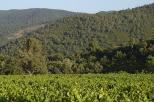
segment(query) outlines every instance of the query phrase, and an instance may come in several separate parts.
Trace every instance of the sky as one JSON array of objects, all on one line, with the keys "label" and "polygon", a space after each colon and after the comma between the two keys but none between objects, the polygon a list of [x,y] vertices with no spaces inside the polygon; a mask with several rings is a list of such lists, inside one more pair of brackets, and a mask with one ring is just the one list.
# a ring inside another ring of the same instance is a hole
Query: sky
[{"label": "sky", "polygon": [[0,10],[18,9],[38,8],[42,8],[59,9],[71,11],[78,12],[95,13],[101,11],[121,10],[123,9],[134,8],[134,7],[141,6],[147,4],[154,3],[154,0],[0,0]]}]

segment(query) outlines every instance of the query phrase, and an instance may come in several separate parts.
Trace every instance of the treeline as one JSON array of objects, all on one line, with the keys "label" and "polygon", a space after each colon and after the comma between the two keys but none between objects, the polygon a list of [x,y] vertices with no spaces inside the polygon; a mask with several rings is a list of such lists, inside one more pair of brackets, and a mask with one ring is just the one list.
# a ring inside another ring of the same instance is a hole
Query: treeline
[{"label": "treeline", "polygon": [[22,48],[17,50],[17,52],[14,56],[10,56],[2,54],[0,56],[0,74],[41,74],[50,73],[57,74],[61,73],[70,74],[76,73],[74,74],[85,73],[104,73],[115,72],[124,71],[130,73],[144,72],[153,73],[154,71],[154,40],[150,40],[146,41],[141,40],[138,44],[134,44],[130,43],[130,45],[125,47],[120,47],[113,50],[103,50],[101,46],[99,45],[97,41],[93,41],[93,42],[89,44],[88,52],[79,52],[74,54],[73,56],[67,57],[61,54],[48,55],[44,52],[43,47],[41,43],[38,39],[34,38],[30,38],[28,39],[27,39]]}]

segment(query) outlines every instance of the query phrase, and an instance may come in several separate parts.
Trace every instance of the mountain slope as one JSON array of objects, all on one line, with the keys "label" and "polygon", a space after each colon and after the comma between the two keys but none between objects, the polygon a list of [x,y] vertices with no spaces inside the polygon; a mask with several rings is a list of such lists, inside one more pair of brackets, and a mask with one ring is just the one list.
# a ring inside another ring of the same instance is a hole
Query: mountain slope
[{"label": "mountain slope", "polygon": [[[53,24],[46,25],[46,26],[36,31],[31,33],[29,37],[34,37],[40,40],[43,44],[48,54],[61,53],[67,56],[73,55],[74,53],[79,52],[86,51],[89,46],[89,44],[93,42],[97,42],[103,49],[112,49],[121,46],[125,46],[131,43],[138,43],[140,39],[145,39],[143,40],[149,39],[153,36],[154,32],[154,4],[150,4],[152,5],[148,5],[129,10],[125,10],[116,12],[103,13],[99,13],[91,15],[87,14],[78,15],[71,17],[67,17]],[[17,45],[19,46],[22,42],[22,40],[27,38],[22,38],[18,40],[14,44],[11,41],[11,45],[13,44],[13,46],[13,47]],[[10,45],[9,44],[3,48],[10,49]]]},{"label": "mountain slope", "polygon": [[76,14],[76,13],[66,11],[62,10],[46,9],[39,9],[35,8],[37,9],[33,9],[17,10],[1,10],[0,13],[0,35],[1,39],[0,40],[5,38],[6,41],[8,37],[11,38],[9,37],[14,37],[14,34],[20,30],[22,30],[26,29],[30,27],[37,26],[44,23],[48,22],[52,23],[59,19]]},{"label": "mountain slope", "polygon": [[[79,51],[86,51],[86,50],[91,42],[97,41],[100,46],[105,49],[111,49],[115,47],[121,46],[125,46],[126,45],[132,41],[132,43],[136,43],[141,39],[149,39],[153,36],[154,32],[154,4],[151,5],[133,9],[131,10],[127,10],[116,12],[110,13],[106,13],[91,15],[85,14],[72,17],[65,18],[62,20],[52,25],[46,26],[42,29],[38,30],[35,35],[32,36],[37,37],[39,37],[37,38],[47,44],[44,44],[49,52],[52,54],[58,52],[66,54],[64,55],[69,55]],[[47,40],[44,42],[44,38],[45,39]]]},{"label": "mountain slope", "polygon": [[10,42],[6,45],[0,48],[0,74],[26,73],[30,73],[35,74],[47,72],[52,73],[99,73],[114,72],[125,71],[130,73],[143,72],[141,71],[153,73],[154,71],[154,42],[153,38],[154,30],[154,4],[141,7],[115,12],[102,12],[95,14],[83,14],[64,18],[53,23],[49,23],[38,29],[34,31],[26,33],[25,35],[20,38]]}]

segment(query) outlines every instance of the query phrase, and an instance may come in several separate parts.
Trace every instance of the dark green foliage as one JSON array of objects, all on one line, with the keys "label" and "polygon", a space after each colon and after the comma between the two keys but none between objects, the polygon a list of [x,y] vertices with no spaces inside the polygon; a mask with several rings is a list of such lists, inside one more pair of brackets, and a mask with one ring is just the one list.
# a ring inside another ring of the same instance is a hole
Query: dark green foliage
[{"label": "dark green foliage", "polygon": [[[87,51],[87,48],[89,48],[90,43],[96,41],[99,46],[104,49],[112,49],[116,48],[120,46],[124,46],[136,43],[140,42],[139,41],[139,39],[148,39],[152,37],[154,32],[153,25],[154,27],[154,13],[153,4],[148,6],[144,6],[140,8],[135,8],[135,9],[116,12],[110,13],[100,13],[93,15],[84,14],[76,16],[64,18],[63,20],[58,21],[54,24],[46,25],[44,28],[37,30],[34,35],[34,32],[30,33],[29,35],[41,40],[46,49],[46,50],[49,55],[53,54],[60,53],[64,54],[66,56],[70,56],[77,52],[80,52]],[[24,38],[20,39],[22,40],[17,40],[13,46],[20,46],[21,43]],[[9,50],[12,43],[12,41],[11,43],[6,46]]]},{"label": "dark green foliage", "polygon": [[142,46],[143,42],[143,41],[138,43],[138,44],[133,45],[133,49],[132,46],[119,47],[119,48],[112,50],[108,50],[100,51],[90,52],[83,55],[82,55],[84,59],[86,59],[89,63],[98,62],[103,66],[103,68],[102,72],[112,72],[125,71],[130,73],[143,72],[141,71],[150,72],[154,72],[153,67],[153,58],[154,50],[152,50],[154,46],[154,40],[148,40],[150,41],[145,42],[147,41],[144,42],[145,45],[146,43],[146,47]]},{"label": "dark green foliage", "polygon": [[147,59],[147,70],[153,72],[154,72],[154,57],[151,55],[149,55]]},{"label": "dark green foliage", "polygon": [[[130,73],[143,72],[153,72],[154,41],[152,38],[154,33],[154,4],[141,7],[130,10],[119,11],[117,12],[99,13],[91,15],[85,14],[75,16],[71,17],[67,17],[54,23],[55,24],[49,24],[42,28],[28,34],[23,37],[11,42],[4,46],[0,50],[2,54],[7,55],[14,58],[19,55],[18,51],[23,53],[24,57],[19,61],[24,61],[19,64],[24,73],[29,71],[35,74],[47,72],[47,67],[49,73],[101,73],[114,72],[125,71]],[[34,43],[27,43],[30,38]],[[36,39],[40,42],[35,44]],[[44,53],[41,52],[43,48]]]},{"label": "dark green foliage", "polygon": [[3,55],[0,55],[0,74],[22,74],[23,72],[21,68],[19,68],[18,63],[18,62],[17,58],[12,57]]},{"label": "dark green foliage", "polygon": [[85,14],[72,17],[65,18],[62,20],[46,27],[37,31],[35,35],[32,35],[42,40],[47,49],[47,50],[49,54],[58,53],[56,52],[62,53],[67,56],[73,55],[75,52],[82,51],[87,51],[87,48],[89,48],[89,44],[93,42],[95,42],[104,49],[112,49],[121,46],[125,46],[131,44],[138,43],[140,38],[141,39],[148,39],[152,37],[154,33],[154,28],[153,30],[154,22],[154,12],[153,6],[149,5],[151,6],[146,6],[141,8],[137,8],[132,10],[121,11],[112,13],[99,14],[99,13],[95,15],[89,15]]}]

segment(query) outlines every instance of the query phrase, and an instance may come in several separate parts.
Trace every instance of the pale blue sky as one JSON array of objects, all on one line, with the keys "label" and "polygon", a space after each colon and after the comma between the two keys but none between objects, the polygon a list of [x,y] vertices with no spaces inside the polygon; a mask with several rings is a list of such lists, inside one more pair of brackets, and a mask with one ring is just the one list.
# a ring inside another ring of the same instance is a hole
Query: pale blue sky
[{"label": "pale blue sky", "polygon": [[138,7],[136,6],[141,6],[147,4],[154,3],[154,0],[1,0],[0,3],[0,10],[17,9],[37,8],[46,8],[57,9],[61,9],[70,11],[81,12],[95,13],[99,11],[103,11],[118,10],[124,9]]}]

